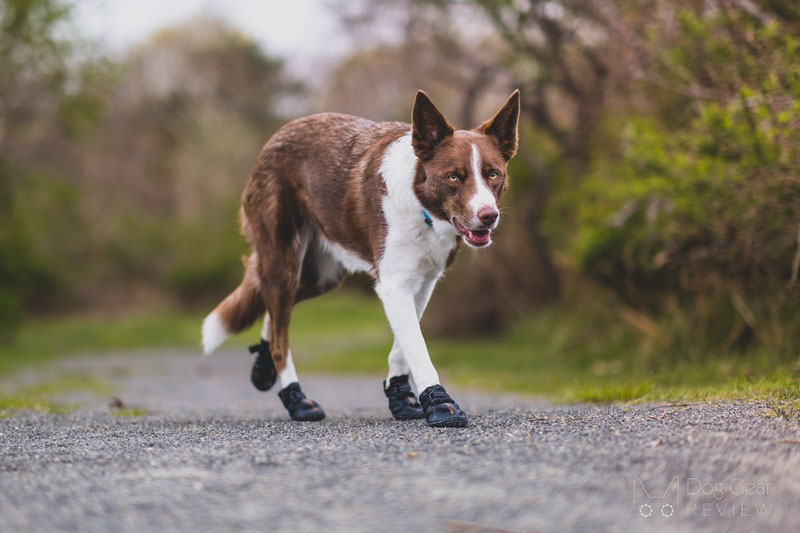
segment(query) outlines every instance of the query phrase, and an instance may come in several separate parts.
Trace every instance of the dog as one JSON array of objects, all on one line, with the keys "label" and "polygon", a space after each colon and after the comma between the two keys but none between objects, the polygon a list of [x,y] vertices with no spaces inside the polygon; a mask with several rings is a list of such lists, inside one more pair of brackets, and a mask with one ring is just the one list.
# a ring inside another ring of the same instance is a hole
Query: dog
[{"label": "dog", "polygon": [[[487,247],[499,222],[498,200],[508,185],[507,164],[517,151],[520,95],[517,89],[493,117],[472,130],[455,130],[423,90],[416,94],[411,123],[377,122],[344,114],[322,113],[294,120],[279,129],[263,147],[245,189],[240,213],[242,232],[251,247],[241,284],[206,317],[201,330],[205,355],[216,349],[228,336],[240,332],[264,315],[261,342],[249,348],[255,356],[250,379],[256,388],[265,392],[280,380],[279,396],[294,421],[316,421],[326,417],[322,407],[302,393],[289,346],[288,329],[293,305],[336,288],[348,273],[365,272],[371,275],[395,339],[388,357],[389,373],[382,386],[395,420],[425,419],[431,427],[466,427],[467,416],[441,385],[420,328],[420,320],[436,284],[463,243],[475,248]],[[419,394],[418,400],[409,383],[409,371]]]}]

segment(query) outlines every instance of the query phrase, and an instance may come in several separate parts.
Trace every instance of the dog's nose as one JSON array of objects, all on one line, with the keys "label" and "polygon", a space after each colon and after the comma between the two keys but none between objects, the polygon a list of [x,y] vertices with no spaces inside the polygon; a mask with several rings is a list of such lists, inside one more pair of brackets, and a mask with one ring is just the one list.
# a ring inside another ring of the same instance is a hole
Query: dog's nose
[{"label": "dog's nose", "polygon": [[487,205],[480,208],[477,214],[480,221],[486,226],[491,226],[497,219],[499,215],[498,211],[493,207]]}]

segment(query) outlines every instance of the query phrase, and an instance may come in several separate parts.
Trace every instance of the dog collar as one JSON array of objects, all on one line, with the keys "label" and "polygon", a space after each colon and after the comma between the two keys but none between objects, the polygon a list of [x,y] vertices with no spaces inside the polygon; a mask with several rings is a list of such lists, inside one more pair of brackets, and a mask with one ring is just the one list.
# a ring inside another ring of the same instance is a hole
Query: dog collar
[{"label": "dog collar", "polygon": [[432,228],[433,227],[433,223],[431,218],[429,214],[428,214],[424,209],[422,213],[423,213],[425,224]]}]

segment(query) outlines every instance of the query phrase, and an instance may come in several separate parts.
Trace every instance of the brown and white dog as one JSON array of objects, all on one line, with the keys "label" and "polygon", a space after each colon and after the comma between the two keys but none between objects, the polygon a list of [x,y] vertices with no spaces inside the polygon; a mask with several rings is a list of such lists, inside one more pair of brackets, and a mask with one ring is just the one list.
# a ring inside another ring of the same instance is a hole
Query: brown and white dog
[{"label": "brown and white dog", "polygon": [[[317,420],[325,417],[321,407],[301,393],[289,346],[288,330],[293,304],[336,288],[348,273],[363,271],[372,275],[395,339],[388,357],[389,373],[383,387],[396,419],[425,418],[433,426],[465,426],[468,419],[444,390],[429,355],[419,322],[437,282],[463,242],[475,248],[491,244],[491,232],[499,223],[498,199],[507,186],[506,165],[518,148],[519,91],[515,91],[494,117],[472,130],[455,130],[422,90],[416,96],[411,125],[398,122],[375,122],[350,115],[322,113],[295,120],[282,127],[263,147],[244,192],[241,214],[242,231],[253,249],[246,262],[243,282],[203,321],[202,336],[205,354],[209,354],[230,335],[242,331],[265,313],[261,344],[250,349],[258,354],[253,371],[253,384],[265,391],[279,378],[282,400],[295,420]],[[421,407],[408,384],[409,370],[420,396]]]}]

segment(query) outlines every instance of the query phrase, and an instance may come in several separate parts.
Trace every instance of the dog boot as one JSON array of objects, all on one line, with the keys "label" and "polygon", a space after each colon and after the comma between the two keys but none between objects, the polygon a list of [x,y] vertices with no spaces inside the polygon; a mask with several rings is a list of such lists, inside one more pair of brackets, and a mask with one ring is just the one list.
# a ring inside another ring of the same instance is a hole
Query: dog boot
[{"label": "dog boot", "polygon": [[297,382],[295,382],[280,390],[278,394],[283,404],[289,412],[291,418],[296,421],[318,421],[325,418],[325,414],[321,407],[317,402],[307,399]]},{"label": "dog boot", "polygon": [[251,354],[258,354],[254,360],[251,372],[251,383],[260,391],[267,391],[273,386],[277,378],[277,372],[271,354],[269,347],[269,342],[262,339],[260,343],[250,346],[249,350]]},{"label": "dog boot", "polygon": [[384,392],[389,401],[389,407],[394,418],[398,420],[408,420],[425,418],[425,415],[418,400],[412,391],[409,382],[409,375],[393,376],[387,385],[386,381],[383,382]]},{"label": "dog boot", "polygon": [[467,425],[467,418],[465,414],[446,392],[442,386],[438,384],[426,388],[420,395],[420,400],[429,426],[434,427],[463,427]]}]

